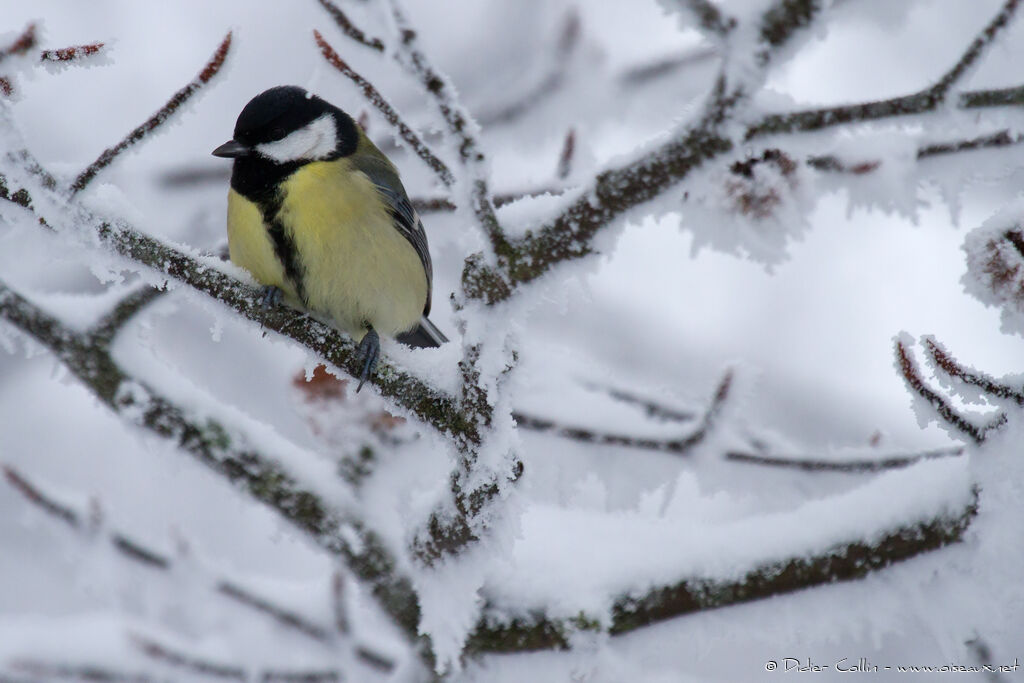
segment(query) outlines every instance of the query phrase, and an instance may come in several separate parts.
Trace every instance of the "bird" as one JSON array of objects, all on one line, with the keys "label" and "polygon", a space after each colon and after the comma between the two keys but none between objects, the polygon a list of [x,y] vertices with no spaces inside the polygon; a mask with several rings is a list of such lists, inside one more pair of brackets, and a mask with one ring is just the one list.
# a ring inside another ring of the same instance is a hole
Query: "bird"
[{"label": "bird", "polygon": [[327,317],[357,342],[357,359],[362,364],[357,393],[373,372],[380,354],[380,334],[414,347],[437,347],[449,340],[428,318],[431,309],[432,265],[425,230],[408,197],[396,168],[345,111],[298,86],[277,86],[258,94],[245,105],[236,121],[232,139],[213,150],[212,155],[233,160],[227,211],[228,248],[231,261],[248,271],[263,287],[262,305],[267,309],[284,301]]}]

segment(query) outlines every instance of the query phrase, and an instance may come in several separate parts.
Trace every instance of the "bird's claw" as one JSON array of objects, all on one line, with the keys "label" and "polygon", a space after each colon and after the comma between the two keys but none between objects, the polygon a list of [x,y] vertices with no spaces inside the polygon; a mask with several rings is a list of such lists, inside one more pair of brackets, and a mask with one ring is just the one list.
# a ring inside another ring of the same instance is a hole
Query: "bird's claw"
[{"label": "bird's claw", "polygon": [[262,309],[265,311],[275,308],[281,303],[283,296],[283,290],[277,286],[269,285],[263,287],[261,291],[262,293],[260,304]]},{"label": "bird's claw", "polygon": [[360,380],[355,393],[358,393],[369,376],[374,370],[377,364],[380,352],[380,342],[378,333],[371,328],[362,339],[357,348],[357,358],[362,364],[362,369],[360,375]]}]

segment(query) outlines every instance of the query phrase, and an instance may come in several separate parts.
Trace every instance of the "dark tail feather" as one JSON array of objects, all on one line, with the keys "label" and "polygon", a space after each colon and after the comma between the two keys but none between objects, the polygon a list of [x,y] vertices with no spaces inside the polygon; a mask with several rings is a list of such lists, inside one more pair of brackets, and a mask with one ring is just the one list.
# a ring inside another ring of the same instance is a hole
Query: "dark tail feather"
[{"label": "dark tail feather", "polygon": [[415,328],[407,332],[397,335],[396,339],[400,342],[409,346],[419,348],[428,348],[437,347],[448,341],[447,337],[427,318],[423,316]]}]

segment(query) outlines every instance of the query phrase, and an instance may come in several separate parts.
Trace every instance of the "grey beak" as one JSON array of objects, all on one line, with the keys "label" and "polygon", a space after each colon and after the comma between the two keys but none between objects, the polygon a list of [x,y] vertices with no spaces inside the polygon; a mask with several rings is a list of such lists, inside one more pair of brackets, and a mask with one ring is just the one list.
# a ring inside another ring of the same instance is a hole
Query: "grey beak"
[{"label": "grey beak", "polygon": [[235,158],[248,155],[252,151],[250,147],[234,140],[230,140],[212,151],[212,155],[225,158]]}]

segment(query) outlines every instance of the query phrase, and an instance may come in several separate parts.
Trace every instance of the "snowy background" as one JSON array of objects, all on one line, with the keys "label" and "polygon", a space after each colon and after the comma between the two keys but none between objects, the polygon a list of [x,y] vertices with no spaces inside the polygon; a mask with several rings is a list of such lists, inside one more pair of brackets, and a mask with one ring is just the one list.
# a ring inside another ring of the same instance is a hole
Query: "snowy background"
[{"label": "snowy background", "polygon": [[[797,157],[824,152],[892,162],[880,173],[834,177],[801,168],[793,199],[766,222],[764,243],[743,241],[751,221],[723,207],[720,188],[730,162],[766,148],[763,141],[701,171],[598,238],[599,253],[532,283],[509,309],[521,361],[508,387],[515,410],[573,426],[653,438],[677,437],[688,430],[609,397],[612,386],[700,415],[728,367],[735,372],[724,429],[688,456],[590,444],[520,429],[516,448],[526,467],[513,504],[515,520],[493,546],[428,571],[408,562],[430,633],[454,681],[775,681],[785,657],[821,664],[978,665],[975,642],[985,642],[996,665],[1024,658],[1023,534],[1024,430],[1014,419],[981,449],[881,474],[810,473],[727,462],[717,456],[753,433],[784,455],[829,460],[911,454],[961,443],[918,411],[893,361],[893,336],[933,334],[964,361],[997,376],[1022,371],[1024,338],[1001,332],[1000,312],[964,293],[964,235],[1020,196],[1023,146],[915,161],[906,158],[918,144],[1024,125],[1017,111],[1006,109],[915,118],[785,139],[785,150]],[[170,679],[217,678],[146,654],[147,640],[247,671],[342,671],[348,680],[416,680],[423,673],[402,639],[353,582],[345,597],[354,636],[317,642],[218,597],[211,588],[225,577],[330,626],[336,563],[275,515],[159,438],[124,425],[37,344],[0,321],[0,433],[0,460],[94,523],[79,534],[0,485],[0,679],[34,680],[27,663],[80,664]],[[388,125],[320,56],[310,32],[317,27],[354,68],[368,76],[414,127],[429,135],[440,127],[420,88],[388,61],[345,40],[317,2],[29,3],[0,0],[10,40],[36,20],[44,48],[105,41],[105,57],[58,72],[19,66],[9,111],[26,146],[58,177],[70,179],[193,78],[229,28],[236,40],[224,72],[170,124],[105,170],[81,197],[86,206],[170,242],[213,251],[223,245],[227,169],[208,152],[229,138],[239,109],[258,91],[284,83],[306,86],[357,117],[368,111],[367,132],[393,156],[413,197],[440,196],[441,190],[414,156],[394,146]],[[425,50],[455,84],[465,105],[481,122],[495,193],[578,185],[667,134],[699,109],[720,63],[699,31],[655,2],[443,1],[406,3]],[[393,547],[401,548],[447,487],[452,456],[435,436],[410,422],[379,427],[387,403],[369,392],[339,400],[314,398],[295,381],[318,363],[311,355],[195,293],[177,289],[153,304],[119,337],[114,351],[123,367],[177,400],[245,432],[329,500],[356,507]],[[732,577],[765,561],[791,557],[962,508],[980,485],[980,510],[962,542],[848,582],[685,616],[615,637],[580,631],[571,651],[489,656],[457,662],[461,640],[476,621],[479,600],[566,617],[606,612],[614,596],[687,576]],[[1002,4],[998,1],[842,2],[773,72],[753,106],[767,112],[915,93],[944,74]],[[133,279],[125,264],[54,237],[6,205],[0,215],[0,279],[71,326],[88,326]],[[463,259],[482,245],[464,213],[424,213],[435,272],[433,320],[454,340],[458,332],[449,294],[458,289]],[[958,88],[1017,86],[1024,52],[1024,23],[1016,21]],[[559,89],[507,122],[494,114],[521,100],[549,71],[569,12],[578,12],[580,31]],[[142,540],[176,561],[169,574],[122,560],[102,538],[111,531]],[[385,353],[444,382],[460,351],[455,343],[435,352],[412,352],[385,344]],[[515,234],[535,226],[560,204],[551,196],[522,200],[498,211]],[[369,442],[378,450],[372,470],[356,487],[337,474]],[[351,642],[368,644],[397,664],[386,673],[352,655]],[[345,4],[376,35],[388,30],[375,5]],[[568,129],[575,130],[576,150],[567,179],[555,175]],[[642,80],[634,70],[684,54],[688,64]]]}]

